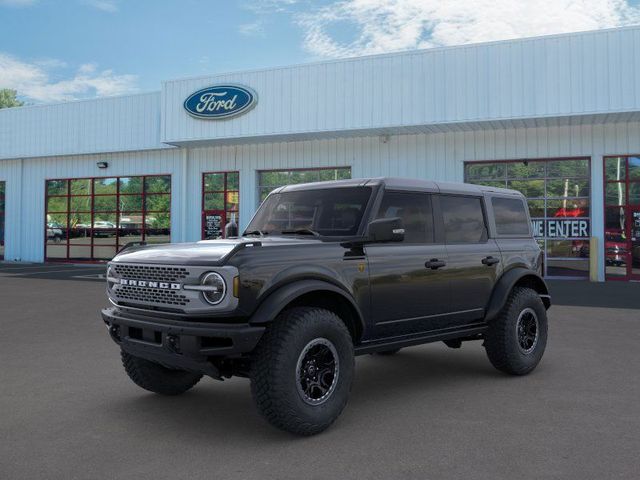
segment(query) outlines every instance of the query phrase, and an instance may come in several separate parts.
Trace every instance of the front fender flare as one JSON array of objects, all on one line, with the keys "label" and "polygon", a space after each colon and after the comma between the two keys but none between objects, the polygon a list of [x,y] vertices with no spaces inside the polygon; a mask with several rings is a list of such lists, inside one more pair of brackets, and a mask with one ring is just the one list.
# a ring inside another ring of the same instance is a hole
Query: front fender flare
[{"label": "front fender flare", "polygon": [[288,283],[277,288],[265,298],[251,316],[250,323],[258,325],[264,324],[272,322],[279,313],[290,303],[297,298],[305,294],[318,291],[328,291],[339,295],[349,303],[356,315],[357,319],[360,323],[359,327],[364,329],[364,322],[362,313],[354,300],[350,294],[341,288],[331,283],[325,281],[314,279],[305,279]]},{"label": "front fender flare", "polygon": [[523,267],[517,267],[508,271],[500,277],[494,288],[486,310],[485,319],[488,322],[496,318],[505,305],[510,294],[515,285],[521,281],[525,281],[531,285],[538,293],[542,299],[547,309],[551,306],[551,301],[548,288],[542,277],[534,271]]}]

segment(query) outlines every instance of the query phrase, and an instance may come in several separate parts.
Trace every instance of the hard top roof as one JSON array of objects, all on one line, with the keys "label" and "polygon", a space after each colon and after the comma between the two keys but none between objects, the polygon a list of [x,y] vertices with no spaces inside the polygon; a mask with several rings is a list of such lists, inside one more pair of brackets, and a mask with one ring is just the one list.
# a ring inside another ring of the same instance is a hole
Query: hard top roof
[{"label": "hard top roof", "polygon": [[504,188],[484,186],[464,183],[431,181],[410,178],[392,177],[375,177],[373,178],[358,178],[343,180],[339,180],[287,185],[274,190],[275,193],[309,190],[351,187],[376,186],[383,185],[388,189],[445,193],[473,195],[482,195],[486,193],[498,193],[503,195],[518,196],[522,196],[521,192]]}]

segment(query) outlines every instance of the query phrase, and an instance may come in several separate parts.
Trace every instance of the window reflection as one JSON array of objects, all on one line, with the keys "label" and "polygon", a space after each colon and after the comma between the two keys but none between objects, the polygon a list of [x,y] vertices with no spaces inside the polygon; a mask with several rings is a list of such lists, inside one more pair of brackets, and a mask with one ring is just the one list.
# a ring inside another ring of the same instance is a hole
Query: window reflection
[{"label": "window reflection", "polygon": [[[547,275],[570,276],[584,277],[588,275],[588,260],[589,256],[588,239],[590,232],[590,162],[588,158],[559,159],[506,161],[502,162],[480,163],[469,162],[465,164],[465,181],[493,187],[506,187],[520,191],[525,195],[534,227],[534,232],[545,255],[544,263]],[[605,168],[607,177],[620,175],[622,179],[627,172],[623,162],[619,169],[616,161],[608,161]],[[620,191],[607,191],[606,197],[618,203]],[[582,236],[576,237],[564,237],[577,234]]]},{"label": "window reflection", "polygon": [[170,242],[170,222],[171,180],[170,176],[133,177],[57,180],[48,180],[46,186],[46,258],[62,260],[107,260],[113,257],[118,250],[129,242],[149,241],[154,242]]}]

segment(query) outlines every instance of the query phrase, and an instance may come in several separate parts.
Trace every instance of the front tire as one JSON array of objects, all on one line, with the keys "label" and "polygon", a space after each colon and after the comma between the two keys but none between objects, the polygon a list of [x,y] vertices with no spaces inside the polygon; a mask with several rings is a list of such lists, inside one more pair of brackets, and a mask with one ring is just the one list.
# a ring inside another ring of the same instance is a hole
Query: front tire
[{"label": "front tire", "polygon": [[126,372],[129,377],[135,384],[144,389],[158,394],[167,395],[178,395],[187,391],[197,384],[202,377],[201,374],[179,370],[175,370],[167,368],[161,365],[139,357],[134,356],[121,350],[122,362]]},{"label": "front tire", "polygon": [[251,369],[251,391],[259,411],[273,426],[291,433],[302,435],[312,435],[322,432],[336,420],[346,405],[352,382],[355,362],[352,338],[346,326],[336,314],[325,309],[310,307],[297,307],[282,312],[268,328],[253,355]]},{"label": "front tire", "polygon": [[546,347],[548,331],[546,309],[537,292],[529,288],[516,287],[512,291],[503,309],[498,317],[491,322],[485,341],[485,347],[489,360],[496,369],[512,375],[526,375],[536,368],[542,357]]}]

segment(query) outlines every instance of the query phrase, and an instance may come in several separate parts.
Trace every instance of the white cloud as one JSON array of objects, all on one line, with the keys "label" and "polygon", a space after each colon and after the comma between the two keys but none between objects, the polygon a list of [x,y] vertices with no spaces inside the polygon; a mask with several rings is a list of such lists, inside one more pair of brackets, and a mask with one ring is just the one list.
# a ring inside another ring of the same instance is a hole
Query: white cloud
[{"label": "white cloud", "polygon": [[131,93],[136,91],[137,76],[128,74],[120,75],[109,69],[99,70],[97,64],[90,63],[82,65],[67,79],[52,78],[52,70],[63,66],[64,62],[50,59],[45,61],[29,62],[22,61],[10,55],[0,52],[0,88],[9,88],[17,90],[19,94],[34,102],[50,102],[71,100],[80,98],[108,96]]},{"label": "white cloud", "polygon": [[304,29],[304,48],[314,55],[322,57],[340,57],[437,46],[452,45],[598,29],[640,23],[640,7],[633,7],[625,0],[454,0],[341,0],[313,11],[298,15],[296,20]]},{"label": "white cloud", "polygon": [[264,36],[265,31],[264,30],[264,20],[257,20],[250,23],[242,24],[238,27],[238,31],[241,35],[248,36]]},{"label": "white cloud", "polygon": [[116,13],[119,9],[119,0],[83,0],[83,3],[105,12],[112,13]]}]

